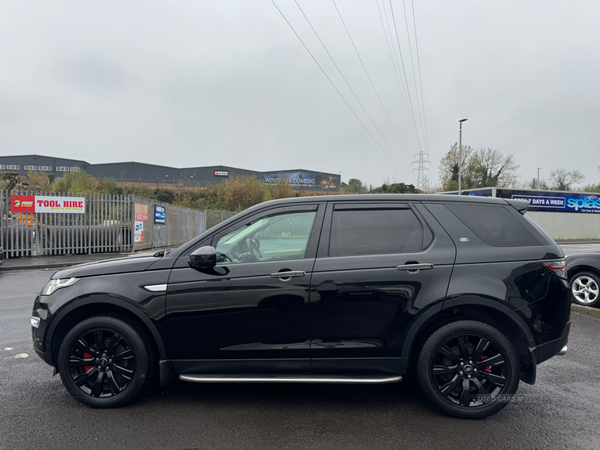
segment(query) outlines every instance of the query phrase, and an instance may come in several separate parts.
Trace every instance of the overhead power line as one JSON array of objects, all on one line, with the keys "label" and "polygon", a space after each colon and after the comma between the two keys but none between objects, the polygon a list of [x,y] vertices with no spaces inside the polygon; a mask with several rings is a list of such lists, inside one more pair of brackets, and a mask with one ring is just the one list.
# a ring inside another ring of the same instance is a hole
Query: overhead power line
[{"label": "overhead power line", "polygon": [[363,111],[367,116],[372,124],[378,132],[381,137],[396,156],[404,163],[408,164],[404,159],[397,154],[391,145],[384,136],[379,128],[375,123],[370,115],[365,108],[341,70],[335,61],[333,57],[325,45],[317,32],[299,4],[298,4],[297,0],[294,0],[296,4],[300,11],[312,30],[319,41],[340,75],[353,95],[356,100],[359,104]]},{"label": "overhead power line", "polygon": [[416,121],[412,99],[410,93],[404,61],[402,54],[401,47],[397,25],[393,7],[392,0],[389,0],[390,8],[392,16],[394,26],[395,34],[399,52],[402,69],[404,76],[405,85],[407,90],[408,99],[413,120],[415,127],[417,130],[416,136],[417,138],[417,144],[421,152],[422,150],[421,142],[419,138],[418,129],[416,126]]},{"label": "overhead power line", "polygon": [[[404,90],[399,76],[400,66],[394,44],[392,34],[391,27],[389,24],[389,20],[385,6],[384,0],[382,0],[383,15],[385,16],[385,23],[384,21],[379,4],[379,0],[375,0],[378,8],[378,11],[383,32],[386,40],[386,44],[388,48],[388,52],[393,69],[401,100],[408,124],[408,128],[416,146],[417,146],[417,142],[415,134],[416,127],[411,123],[411,119],[408,107],[408,103],[405,97]],[[389,31],[389,40],[388,37],[388,29]]]},{"label": "overhead power line", "polygon": [[390,117],[372,80],[360,54],[356,46],[349,30],[336,4],[335,0],[331,0],[334,6],[342,23],[359,60],[364,71],[375,94],[388,120],[400,142],[406,151],[410,153],[407,148],[399,134]]},{"label": "overhead power line", "polygon": [[420,62],[418,43],[417,34],[416,24],[416,20],[414,6],[414,0],[411,0],[412,11],[413,19],[413,25],[415,37],[415,44],[416,50],[419,79],[421,98],[425,136],[426,147],[429,152],[427,124],[424,101],[422,80]]},{"label": "overhead power line", "polygon": [[271,0],[272,3],[306,50],[329,82],[354,116],[377,145],[390,160],[402,170],[409,173],[409,171],[400,166],[385,150],[381,144],[376,139],[349,104],[336,86],[328,75],[299,35],[281,10],[277,5],[274,0]]},{"label": "overhead power line", "polygon": [[[409,52],[410,59],[413,77],[413,81],[415,88],[415,94],[417,101],[417,107],[424,139],[426,135],[424,127],[424,121],[423,114],[420,101],[419,100],[419,88],[417,84],[417,78],[415,68],[415,61],[413,57],[412,46],[410,36],[410,31],[408,21],[408,16],[406,10],[405,0],[402,0],[403,6],[403,10],[405,18],[405,22]],[[415,40],[416,38],[416,30],[415,32]]]}]

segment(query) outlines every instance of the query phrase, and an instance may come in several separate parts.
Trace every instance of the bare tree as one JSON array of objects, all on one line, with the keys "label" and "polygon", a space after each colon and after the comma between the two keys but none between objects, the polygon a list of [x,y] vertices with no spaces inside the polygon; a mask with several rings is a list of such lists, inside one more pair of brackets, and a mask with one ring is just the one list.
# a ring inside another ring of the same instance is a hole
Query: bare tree
[{"label": "bare tree", "polygon": [[499,151],[491,148],[479,149],[473,154],[469,163],[469,171],[474,183],[477,187],[511,187],[516,185],[518,175],[517,170],[519,167],[515,160],[514,154],[505,155]]},{"label": "bare tree", "polygon": [[579,183],[583,181],[585,177],[580,171],[575,169],[571,171],[564,169],[558,169],[550,172],[550,180],[552,189],[558,190],[569,191],[573,185]]},{"label": "bare tree", "polygon": [[[514,154],[506,155],[499,151],[491,148],[482,148],[475,151],[470,146],[464,146],[462,160],[462,189],[469,189],[489,187],[516,187],[518,176],[518,171],[519,166],[516,162]],[[454,144],[451,149],[442,159],[439,166],[440,182],[444,191],[458,190],[458,172],[459,154],[458,145]]]},{"label": "bare tree", "polygon": [[533,178],[517,187],[522,187],[528,189],[546,190],[550,190],[550,186],[548,184],[544,179],[540,179],[538,183],[538,179],[534,177],[535,178]]}]

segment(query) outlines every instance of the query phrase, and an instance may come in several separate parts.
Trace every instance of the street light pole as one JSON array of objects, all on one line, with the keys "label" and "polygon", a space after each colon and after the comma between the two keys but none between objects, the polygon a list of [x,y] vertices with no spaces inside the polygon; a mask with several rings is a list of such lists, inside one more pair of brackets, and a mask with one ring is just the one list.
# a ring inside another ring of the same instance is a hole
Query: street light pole
[{"label": "street light pole", "polygon": [[468,120],[469,119],[461,119],[463,120],[459,120],[460,127],[459,128],[459,158],[458,177],[458,181],[459,185],[458,189],[459,191],[459,195],[460,195],[462,191],[462,187],[461,183],[462,179],[462,123]]},{"label": "street light pole", "polygon": [[537,189],[541,188],[540,187],[539,174],[540,169],[544,169],[542,167],[538,167],[540,168],[537,168]]}]

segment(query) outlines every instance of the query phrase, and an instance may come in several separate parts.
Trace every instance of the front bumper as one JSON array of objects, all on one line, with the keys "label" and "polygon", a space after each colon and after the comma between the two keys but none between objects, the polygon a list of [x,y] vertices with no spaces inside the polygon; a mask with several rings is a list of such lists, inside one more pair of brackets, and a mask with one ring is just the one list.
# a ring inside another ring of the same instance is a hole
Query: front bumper
[{"label": "front bumper", "polygon": [[34,346],[34,349],[36,353],[43,361],[52,366],[54,366],[54,361],[53,363],[51,353],[47,353],[40,350]]}]

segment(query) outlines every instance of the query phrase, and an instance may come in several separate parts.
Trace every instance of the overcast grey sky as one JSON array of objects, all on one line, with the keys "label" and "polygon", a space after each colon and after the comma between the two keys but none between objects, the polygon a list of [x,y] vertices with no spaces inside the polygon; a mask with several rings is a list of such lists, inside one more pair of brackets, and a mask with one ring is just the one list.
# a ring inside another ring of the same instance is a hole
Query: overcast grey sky
[{"label": "overcast grey sky", "polygon": [[[396,154],[388,147],[356,101],[292,0],[274,0],[361,120],[395,162],[389,159],[355,118],[281,16],[270,0],[172,1],[40,1],[0,0],[0,153],[5,154],[38,154],[80,159],[93,163],[137,161],[181,167],[220,164],[256,170],[305,168],[342,174],[343,181],[354,177],[377,186],[387,180],[414,184],[411,162],[418,150],[429,151],[432,179],[436,182],[439,160],[458,139],[458,119],[468,118],[463,130],[463,144],[515,153],[523,180],[534,178],[540,166],[542,179],[557,168],[580,169],[588,183],[599,181],[600,147],[600,1],[515,0],[414,1],[427,138],[421,121],[420,88],[415,89],[402,0],[392,0],[406,74],[400,69],[400,86],[410,88],[417,132],[405,94],[403,102],[379,12],[392,23],[390,0],[336,0],[336,3],[391,120],[405,146],[401,144],[378,101],[331,0],[297,0],[361,102]],[[411,0],[405,0],[414,61],[416,57]]]}]

